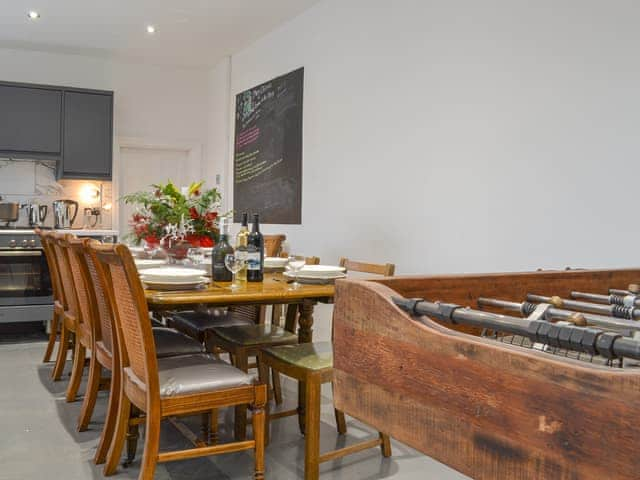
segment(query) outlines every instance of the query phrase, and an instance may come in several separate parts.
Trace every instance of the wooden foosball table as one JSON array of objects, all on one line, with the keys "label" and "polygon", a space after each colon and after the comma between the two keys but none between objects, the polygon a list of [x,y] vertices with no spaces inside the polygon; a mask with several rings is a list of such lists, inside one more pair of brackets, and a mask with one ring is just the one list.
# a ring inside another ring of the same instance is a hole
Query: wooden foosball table
[{"label": "wooden foosball table", "polygon": [[567,480],[640,478],[640,455],[636,454],[640,437],[640,424],[633,415],[640,410],[640,321],[640,299],[632,285],[640,281],[640,269],[619,270],[583,270],[388,278],[376,281],[346,280],[337,282],[334,318],[334,400],[336,408],[475,479],[542,479]]}]

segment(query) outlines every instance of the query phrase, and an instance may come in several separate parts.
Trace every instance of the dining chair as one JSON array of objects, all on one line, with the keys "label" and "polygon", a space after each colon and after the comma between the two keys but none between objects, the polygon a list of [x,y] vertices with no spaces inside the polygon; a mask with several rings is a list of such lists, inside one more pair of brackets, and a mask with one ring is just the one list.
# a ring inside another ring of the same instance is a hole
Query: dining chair
[{"label": "dining chair", "polygon": [[[205,348],[210,352],[224,351],[229,353],[234,366],[246,372],[253,366],[249,364],[250,357],[257,357],[258,353],[262,348],[281,345],[289,345],[298,343],[298,336],[295,332],[297,323],[297,306],[292,306],[287,311],[284,328],[276,324],[265,324],[215,327],[206,331],[205,336]],[[246,407],[240,405],[236,407],[235,424],[235,433],[236,439],[242,439],[246,434]],[[275,404],[280,404],[282,399],[279,375],[275,371],[272,377]],[[319,264],[319,257],[306,257],[306,264]],[[261,378],[268,385],[269,376]]]},{"label": "dining chair", "polygon": [[[84,347],[90,351],[89,370],[86,389],[78,422],[78,431],[87,430],[95,406],[98,391],[109,386],[108,377],[102,375],[103,367],[111,372],[111,379],[119,375],[117,361],[114,361],[112,314],[108,309],[105,295],[98,276],[94,259],[90,255],[89,245],[92,243],[99,244],[99,242],[85,238],[69,240],[69,256],[78,297],[78,304],[84,324],[90,326],[90,342]],[[159,357],[199,353],[203,352],[202,345],[186,335],[169,328],[160,327],[152,329],[156,351]],[[112,421],[107,414],[107,424]],[[119,385],[118,378],[115,383]]]},{"label": "dining chair", "polygon": [[[209,354],[197,354],[163,358],[157,358],[144,292],[133,258],[125,245],[92,246],[104,274],[104,281],[114,321],[121,372],[121,386],[119,390],[118,414],[111,449],[115,452],[122,451],[126,435],[127,423],[133,405],[144,413],[145,431],[144,452],[138,480],[152,479],[157,463],[246,450],[255,450],[254,479],[264,480],[264,407],[266,400],[266,386],[256,382],[253,377]],[[249,405],[253,411],[253,423],[254,439],[224,444],[200,446],[180,451],[159,452],[160,423],[163,418],[209,412],[225,407],[232,407],[240,404]]]},{"label": "dining chair", "polygon": [[[331,382],[333,378],[333,355],[331,342],[314,342],[293,345],[275,346],[262,349],[259,354],[258,361],[260,379],[268,378],[269,368],[297,380],[302,390],[299,396],[301,409],[270,415],[268,404],[266,409],[267,421],[265,433],[267,443],[269,439],[270,421],[297,413],[300,427],[305,436],[305,480],[318,480],[320,463],[335,459],[376,446],[380,446],[383,457],[391,456],[391,447],[389,437],[380,431],[377,438],[360,442],[350,446],[320,454],[320,408],[322,384]],[[375,264],[352,261],[346,258],[341,258],[340,263],[347,271],[390,276],[394,274],[395,268],[393,264]],[[334,409],[338,433],[347,434],[346,420],[343,413]]]},{"label": "dining chair", "polygon": [[[211,328],[220,327],[257,324],[264,323],[265,313],[265,306],[259,305],[235,305],[227,308],[202,308],[198,310],[179,312],[172,312],[166,315],[167,325],[195,338],[204,344],[205,332]],[[263,235],[265,252],[265,256],[277,256],[281,250],[282,244],[286,239],[286,235],[282,234]]]},{"label": "dining chair", "polygon": [[[71,376],[65,395],[67,403],[75,400],[82,377],[82,370],[84,366],[84,349],[78,337],[83,333],[78,330],[78,321],[81,314],[79,308],[68,252],[68,241],[74,237],[70,234],[53,234],[52,244],[59,272],[65,302],[60,331],[59,347],[56,362],[53,373],[53,379],[59,380],[66,364],[69,349],[73,350]],[[82,362],[82,369],[78,366]]]},{"label": "dining chair", "polygon": [[61,320],[64,312],[64,302],[58,269],[54,251],[51,243],[53,240],[53,232],[49,232],[36,228],[35,233],[39,236],[49,271],[49,276],[51,281],[54,306],[52,315],[52,319],[49,326],[49,336],[43,359],[43,363],[47,363],[51,361],[56,342],[58,338]]},{"label": "dining chair", "polygon": [[265,256],[272,257],[278,257],[282,250],[282,246],[286,239],[286,235],[282,234],[272,234],[270,235],[263,235],[264,246]]}]

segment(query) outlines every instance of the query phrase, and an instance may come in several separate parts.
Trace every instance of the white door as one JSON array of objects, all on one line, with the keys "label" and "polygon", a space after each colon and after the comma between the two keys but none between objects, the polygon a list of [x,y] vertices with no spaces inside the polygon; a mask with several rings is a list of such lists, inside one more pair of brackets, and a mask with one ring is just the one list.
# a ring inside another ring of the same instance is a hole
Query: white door
[{"label": "white door", "polygon": [[[186,150],[156,149],[152,148],[120,147],[119,174],[119,196],[142,190],[149,190],[153,184],[164,183],[170,180],[180,188],[200,179],[200,165],[194,161]],[[124,204],[123,200],[118,200],[119,209],[118,213],[120,238],[130,232],[129,221],[134,211],[134,207]]]}]

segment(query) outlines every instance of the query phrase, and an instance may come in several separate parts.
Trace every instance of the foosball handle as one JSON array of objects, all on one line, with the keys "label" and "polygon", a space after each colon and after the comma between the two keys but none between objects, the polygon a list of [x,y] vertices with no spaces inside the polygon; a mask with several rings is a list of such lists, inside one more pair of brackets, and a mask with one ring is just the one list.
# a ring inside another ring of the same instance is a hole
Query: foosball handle
[{"label": "foosball handle", "polygon": [[554,307],[558,308],[562,308],[563,306],[563,301],[561,297],[557,296],[553,296],[549,299],[549,303],[553,305]]},{"label": "foosball handle", "polygon": [[567,321],[577,326],[586,326],[587,324],[586,320],[583,314],[576,312],[570,315],[566,320]]}]

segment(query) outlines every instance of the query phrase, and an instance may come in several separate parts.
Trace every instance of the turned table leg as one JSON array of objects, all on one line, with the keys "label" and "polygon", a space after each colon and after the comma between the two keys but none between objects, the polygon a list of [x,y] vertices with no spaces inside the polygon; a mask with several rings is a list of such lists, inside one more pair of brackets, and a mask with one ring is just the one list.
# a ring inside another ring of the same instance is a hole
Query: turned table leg
[{"label": "turned table leg", "polygon": [[300,316],[298,321],[299,325],[298,331],[299,343],[308,343],[312,342],[314,317],[313,319],[313,312],[316,301],[309,299],[304,299],[302,304],[300,306]]}]

